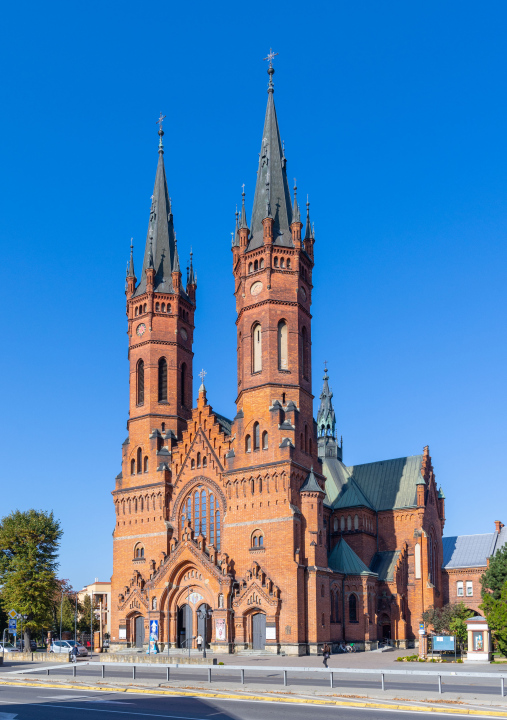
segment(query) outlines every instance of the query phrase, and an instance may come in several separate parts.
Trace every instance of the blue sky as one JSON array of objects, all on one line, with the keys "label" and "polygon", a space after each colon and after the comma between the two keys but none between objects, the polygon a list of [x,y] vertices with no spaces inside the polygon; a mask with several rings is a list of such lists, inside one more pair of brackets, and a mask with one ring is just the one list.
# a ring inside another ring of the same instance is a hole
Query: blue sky
[{"label": "blue sky", "polygon": [[313,309],[313,370],[315,395],[320,393],[323,359],[327,359],[347,465],[420,453],[429,443],[437,479],[447,496],[446,534],[490,532],[496,519],[506,522],[505,481],[507,195],[506,72],[507,5],[501,2],[340,2],[202,3],[11,3],[3,7],[0,48],[3,76],[0,153],[1,248],[4,315],[0,364],[2,411],[0,415],[2,514],[31,507],[53,509],[64,525],[60,573],[76,586],[111,575],[113,508],[110,493],[119,470],[128,410],[128,376],[124,281],[130,238],[134,236],[136,264],[140,268],[157,159],[156,118],[165,113],[165,162],[182,262],[193,245],[198,282],[194,370],[206,367],[208,399],[216,410],[232,418],[235,411],[235,319],[230,238],[243,181],[250,211],[267,94],[266,55],[271,45],[276,52],[275,100],[291,178],[296,176],[301,199],[309,192],[316,233]]}]

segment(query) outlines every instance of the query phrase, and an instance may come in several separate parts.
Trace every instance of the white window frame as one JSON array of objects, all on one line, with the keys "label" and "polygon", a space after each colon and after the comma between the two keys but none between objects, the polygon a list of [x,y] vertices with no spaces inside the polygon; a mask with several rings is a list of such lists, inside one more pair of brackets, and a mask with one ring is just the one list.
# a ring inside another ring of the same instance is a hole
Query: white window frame
[{"label": "white window frame", "polygon": [[457,597],[463,597],[464,595],[464,585],[463,581],[457,581]]},{"label": "white window frame", "polygon": [[473,581],[466,581],[466,597],[473,597]]}]

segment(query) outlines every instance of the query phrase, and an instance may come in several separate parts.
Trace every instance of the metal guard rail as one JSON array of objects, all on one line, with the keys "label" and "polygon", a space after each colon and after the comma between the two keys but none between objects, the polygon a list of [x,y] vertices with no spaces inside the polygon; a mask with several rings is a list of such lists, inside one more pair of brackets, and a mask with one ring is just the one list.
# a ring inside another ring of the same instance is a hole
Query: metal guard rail
[{"label": "metal guard rail", "polygon": [[[301,672],[306,673],[326,673],[330,679],[330,688],[334,687],[333,674],[354,674],[359,675],[372,674],[381,676],[381,685],[383,692],[385,688],[385,677],[400,675],[405,676],[425,676],[438,678],[438,692],[442,694],[442,677],[467,678],[478,678],[499,679],[501,684],[500,694],[504,698],[505,681],[507,674],[501,673],[486,673],[447,671],[409,670],[401,670],[392,669],[386,670],[342,668],[332,668],[264,666],[260,667],[254,666],[222,665],[204,666],[197,664],[193,665],[176,663],[168,664],[159,664],[151,666],[145,663],[141,664],[116,662],[107,664],[109,667],[127,667],[132,668],[132,678],[136,680],[136,667],[152,670],[156,668],[166,669],[166,678],[169,682],[171,669],[187,669],[195,670],[201,668],[208,670],[208,682],[212,683],[212,672],[224,672],[239,671],[241,675],[241,683],[245,685],[245,671],[283,673],[283,685],[287,686],[288,672],[295,673]],[[86,661],[78,664],[101,667],[101,677],[105,679],[105,670],[106,664]],[[76,677],[78,663],[72,665],[73,669],[73,676]],[[46,669],[48,675],[56,667]]]}]

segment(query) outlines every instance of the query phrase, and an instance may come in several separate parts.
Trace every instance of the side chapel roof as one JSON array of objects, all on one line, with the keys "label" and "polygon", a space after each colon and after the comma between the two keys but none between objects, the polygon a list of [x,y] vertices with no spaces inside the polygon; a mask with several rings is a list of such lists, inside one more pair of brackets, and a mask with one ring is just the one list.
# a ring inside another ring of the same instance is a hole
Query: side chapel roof
[{"label": "side chapel roof", "polygon": [[376,576],[376,573],[369,569],[365,564],[350,547],[342,537],[329,555],[328,560],[329,567],[336,572],[347,575],[367,575]]}]

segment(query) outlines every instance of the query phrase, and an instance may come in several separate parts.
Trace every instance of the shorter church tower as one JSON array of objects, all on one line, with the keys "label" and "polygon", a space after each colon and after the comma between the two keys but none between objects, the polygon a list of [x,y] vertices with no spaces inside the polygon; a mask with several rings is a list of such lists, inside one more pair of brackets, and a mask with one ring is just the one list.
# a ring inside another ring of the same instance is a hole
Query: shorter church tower
[{"label": "shorter church tower", "polygon": [[327,371],[327,367],[325,367],[323,380],[324,380],[322,391],[320,397],[320,404],[317,419],[318,451],[319,458],[332,457],[342,460],[342,446],[338,444],[336,436],[336,417],[332,402],[333,394],[329,387],[329,377]]}]

